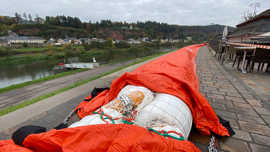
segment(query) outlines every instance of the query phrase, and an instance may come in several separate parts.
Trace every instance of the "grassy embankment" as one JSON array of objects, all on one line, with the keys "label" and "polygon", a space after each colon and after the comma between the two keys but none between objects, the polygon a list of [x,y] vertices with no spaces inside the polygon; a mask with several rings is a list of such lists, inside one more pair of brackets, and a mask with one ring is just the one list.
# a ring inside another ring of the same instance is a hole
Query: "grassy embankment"
[{"label": "grassy embankment", "polygon": [[31,64],[44,61],[63,60],[72,57],[79,57],[81,61],[86,62],[90,62],[94,56],[98,62],[107,63],[131,59],[139,57],[147,56],[156,53],[158,48],[150,46],[146,46],[140,45],[131,47],[131,46],[124,48],[119,48],[115,47],[109,48],[104,47],[86,48],[83,46],[78,46],[64,45],[66,46],[57,47],[49,46],[42,48],[22,48],[18,49],[6,48],[0,48],[0,66],[6,66],[24,64]]},{"label": "grassy embankment", "polygon": [[18,49],[6,48],[0,48],[0,66],[6,66],[24,64],[31,64],[39,62],[48,61],[58,59],[63,59],[69,55],[67,50],[62,47],[45,47],[41,48],[22,48]]},{"label": "grassy embankment", "polygon": [[90,78],[89,79],[80,81],[73,84],[67,87],[63,88],[60,89],[47,94],[41,96],[30,100],[24,101],[24,102],[17,105],[11,106],[4,109],[0,110],[0,116],[2,116],[11,112],[15,111],[19,109],[27,106],[38,102],[44,99],[51,97],[55,95],[71,89],[87,83],[91,81],[95,80],[110,74],[116,72],[133,65],[149,60],[167,53],[169,52],[160,52],[153,55],[140,58],[135,62],[124,66],[122,66],[111,71],[101,74],[98,75]]}]

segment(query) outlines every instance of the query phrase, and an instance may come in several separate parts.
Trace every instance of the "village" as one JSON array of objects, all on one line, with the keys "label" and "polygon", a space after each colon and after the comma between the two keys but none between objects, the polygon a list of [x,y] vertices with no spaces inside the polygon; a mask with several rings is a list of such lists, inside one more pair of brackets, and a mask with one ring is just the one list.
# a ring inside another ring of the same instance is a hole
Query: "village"
[{"label": "village", "polygon": [[[41,37],[33,36],[18,36],[16,33],[9,31],[8,36],[4,36],[0,37],[0,47],[11,47],[15,48],[26,47],[43,47],[47,45],[58,46],[62,46],[66,44],[82,45],[83,44],[91,44],[91,42],[95,42],[104,43],[105,41],[104,39],[98,38],[78,38],[70,37],[63,39],[57,39],[51,38],[47,40]],[[192,42],[192,37],[188,36],[184,40],[176,39],[163,39],[157,40],[159,39],[154,39],[150,40],[148,37],[144,37],[139,39],[117,40],[113,40],[113,44],[118,43],[121,41],[130,44],[137,44],[154,42],[158,41],[161,43],[176,43],[183,42],[185,43]]]}]

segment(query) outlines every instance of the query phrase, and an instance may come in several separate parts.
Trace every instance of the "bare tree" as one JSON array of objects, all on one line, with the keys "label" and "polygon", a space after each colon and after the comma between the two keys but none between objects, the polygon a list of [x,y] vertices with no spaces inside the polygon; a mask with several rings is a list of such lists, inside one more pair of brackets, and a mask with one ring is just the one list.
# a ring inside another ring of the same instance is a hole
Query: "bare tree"
[{"label": "bare tree", "polygon": [[253,2],[249,4],[249,8],[245,13],[244,11],[243,20],[246,21],[253,19],[257,14],[258,8],[260,8],[260,6],[261,6],[259,2]]},{"label": "bare tree", "polygon": [[15,20],[19,25],[21,23],[22,19],[20,14],[16,12],[15,13]]},{"label": "bare tree", "polygon": [[28,17],[29,21],[33,22],[31,21],[33,21],[32,16],[31,14],[28,14]]},{"label": "bare tree", "polygon": [[27,15],[24,11],[23,16],[24,20],[28,20]]},{"label": "bare tree", "polygon": [[38,16],[40,15],[36,14],[36,16],[34,20],[35,20],[36,24],[42,24],[44,22],[42,18]]}]

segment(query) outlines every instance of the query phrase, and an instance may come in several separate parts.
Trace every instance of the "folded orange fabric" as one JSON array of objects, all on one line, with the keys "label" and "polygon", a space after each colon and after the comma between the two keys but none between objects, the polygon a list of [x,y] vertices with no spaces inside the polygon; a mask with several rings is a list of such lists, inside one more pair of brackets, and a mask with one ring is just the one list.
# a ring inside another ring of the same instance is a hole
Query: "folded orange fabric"
[{"label": "folded orange fabric", "polygon": [[[199,49],[206,44],[198,44],[183,48],[154,60],[140,67],[132,72],[123,74],[122,76],[113,81],[110,90],[105,90],[89,102],[83,102],[77,107],[78,114],[81,118],[90,114],[102,106],[106,104],[115,98],[122,88],[128,84],[146,87],[155,92],[170,94],[176,96],[184,101],[189,107],[192,113],[194,123],[197,129],[203,134],[208,135],[212,132],[221,136],[229,136],[227,129],[223,127],[212,108],[205,97],[199,93],[199,82],[196,73],[196,69],[195,58]],[[55,151],[62,151],[66,152],[73,151],[106,151],[110,152],[145,151],[178,151],[185,152],[200,151],[190,141],[181,141],[170,138],[166,138],[139,126],[122,124],[111,124],[109,125],[93,125],[82,127],[69,128],[58,130],[53,130],[39,134],[31,134],[23,142],[24,147],[16,145],[10,140],[4,140],[0,141],[0,152],[8,152],[12,151],[27,152],[38,151],[36,152]]]},{"label": "folded orange fabric", "polygon": [[196,66],[195,59],[199,49],[207,44],[196,44],[178,50],[169,54],[156,59],[148,63],[143,65],[132,72],[128,72],[113,81],[109,91],[104,91],[89,102],[84,102],[78,106],[78,115],[82,118],[90,114],[105,104],[116,98],[121,89],[128,84],[133,85],[139,86],[143,86],[155,92],[170,94],[175,96],[183,100],[189,107],[192,113],[193,118],[195,126],[201,133],[206,135],[210,135],[211,131],[218,135],[223,136],[229,136],[227,129],[220,123],[218,118],[210,105],[207,100],[199,91],[199,83],[198,78],[196,72]]}]

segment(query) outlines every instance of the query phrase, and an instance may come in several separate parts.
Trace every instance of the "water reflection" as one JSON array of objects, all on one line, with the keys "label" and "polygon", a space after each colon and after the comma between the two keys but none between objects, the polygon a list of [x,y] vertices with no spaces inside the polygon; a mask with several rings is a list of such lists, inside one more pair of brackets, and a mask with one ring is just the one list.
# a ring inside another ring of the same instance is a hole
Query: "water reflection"
[{"label": "water reflection", "polygon": [[37,63],[29,65],[25,65],[9,66],[1,67],[0,65],[0,88],[2,88],[15,84],[17,84],[38,79],[43,78],[48,76],[53,75],[60,72],[63,72],[63,70],[53,70],[54,66],[57,65],[58,61],[52,61],[54,62],[49,61],[51,62],[45,62]]}]

